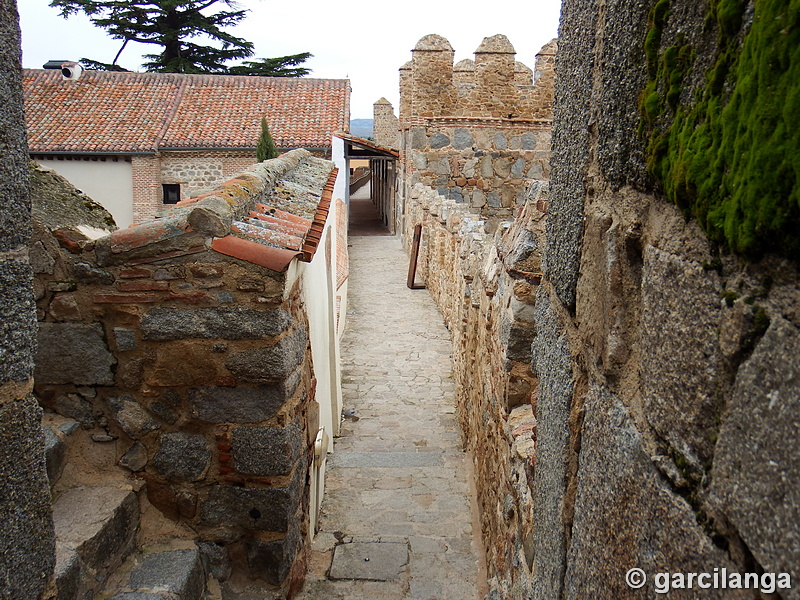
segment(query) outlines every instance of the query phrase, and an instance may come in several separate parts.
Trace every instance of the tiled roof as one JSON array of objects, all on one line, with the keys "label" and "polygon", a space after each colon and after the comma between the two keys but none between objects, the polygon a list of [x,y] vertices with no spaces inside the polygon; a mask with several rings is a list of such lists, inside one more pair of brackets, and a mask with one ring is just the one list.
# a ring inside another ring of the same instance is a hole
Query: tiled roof
[{"label": "tiled roof", "polygon": [[[113,233],[99,243],[103,264],[154,261],[204,250],[209,240],[212,249],[220,253],[276,271],[283,271],[294,258],[311,262],[319,243],[329,212],[337,170],[330,161],[313,157],[305,149],[296,149],[272,160],[255,165],[240,175],[222,184],[214,191],[182,201],[169,209],[159,218]],[[171,250],[164,255],[162,242],[168,242]]]},{"label": "tiled roof", "polygon": [[222,149],[255,148],[260,132],[260,118],[265,115],[276,145],[281,148],[307,147],[312,148],[329,147],[332,132],[349,128],[349,80],[109,72],[85,71],[78,81],[64,81],[59,70],[24,69],[23,80],[29,144],[31,152],[130,153],[150,153],[158,149],[181,148],[218,148]]}]

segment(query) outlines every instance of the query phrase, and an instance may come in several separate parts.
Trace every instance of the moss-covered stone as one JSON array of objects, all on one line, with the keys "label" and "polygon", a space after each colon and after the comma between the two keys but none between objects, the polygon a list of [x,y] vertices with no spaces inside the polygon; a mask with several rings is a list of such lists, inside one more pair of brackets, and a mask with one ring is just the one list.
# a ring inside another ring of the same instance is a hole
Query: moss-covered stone
[{"label": "moss-covered stone", "polygon": [[674,44],[665,48],[661,36],[669,8],[668,0],[657,0],[651,13],[651,25],[645,44],[650,79],[640,98],[640,111],[648,137],[648,166],[669,199],[698,221],[712,239],[725,243],[736,253],[752,257],[768,251],[792,258],[800,258],[800,173],[800,130],[795,126],[800,104],[800,5],[779,0],[755,0],[753,22],[744,22],[746,2],[739,0],[710,0],[706,26],[717,30],[718,56],[706,75],[706,87],[690,100],[681,96],[683,79],[694,62],[693,52],[678,35]]}]

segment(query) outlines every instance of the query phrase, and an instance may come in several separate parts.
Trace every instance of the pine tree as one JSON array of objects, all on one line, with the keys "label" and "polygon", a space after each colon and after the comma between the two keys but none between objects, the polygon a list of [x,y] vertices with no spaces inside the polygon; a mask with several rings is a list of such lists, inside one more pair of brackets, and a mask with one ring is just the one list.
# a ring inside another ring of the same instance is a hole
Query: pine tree
[{"label": "pine tree", "polygon": [[[92,59],[81,59],[82,63],[89,69],[122,70],[116,63],[130,41],[160,46],[161,52],[144,55],[149,60],[142,65],[146,71],[155,72],[226,74],[296,77],[308,74],[310,69],[296,66],[313,56],[307,53],[244,62],[240,65],[228,66],[228,62],[251,58],[254,54],[253,43],[225,32],[224,28],[236,25],[246,17],[247,9],[239,9],[234,0],[90,0],[52,0],[50,6],[60,9],[61,16],[66,17],[79,13],[85,13],[95,25],[106,30],[111,37],[122,41],[122,46],[110,64]],[[211,38],[218,46],[197,44],[187,40],[197,38]],[[218,3],[226,5],[229,9],[207,14],[207,9]]]},{"label": "pine tree", "polygon": [[257,147],[257,158],[258,162],[274,158],[280,155],[279,154],[269,130],[265,116],[261,118],[261,131]]}]

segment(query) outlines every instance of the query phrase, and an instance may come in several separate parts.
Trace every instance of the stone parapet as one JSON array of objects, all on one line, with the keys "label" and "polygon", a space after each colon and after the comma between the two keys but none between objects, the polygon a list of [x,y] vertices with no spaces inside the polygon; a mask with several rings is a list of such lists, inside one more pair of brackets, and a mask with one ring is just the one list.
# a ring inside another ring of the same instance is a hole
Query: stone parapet
[{"label": "stone parapet", "polygon": [[531,565],[533,532],[532,503],[534,469],[536,380],[530,369],[531,343],[535,336],[535,301],[541,274],[540,254],[543,246],[547,204],[547,184],[538,181],[531,186],[524,205],[516,211],[516,220],[501,222],[494,233],[487,233],[485,221],[471,212],[468,206],[442,196],[430,188],[416,183],[407,204],[405,242],[410,241],[415,224],[423,225],[417,273],[440,308],[453,339],[454,374],[458,399],[457,413],[465,446],[472,454],[475,465],[479,507],[490,576],[514,579],[518,598],[529,583],[530,573],[520,571],[521,564]]},{"label": "stone parapet", "polygon": [[[76,420],[100,443],[112,446],[120,474],[145,486],[148,502],[202,542],[214,543],[227,555],[244,557],[261,547],[259,560],[233,560],[234,569],[286,592],[291,565],[303,563],[309,537],[309,495],[308,478],[319,421],[302,277],[286,273],[293,258],[310,258],[316,229],[326,220],[335,168],[302,149],[256,165],[214,189],[170,209],[160,218],[91,240],[75,225],[54,235],[48,228],[46,214],[37,223],[36,307],[39,321],[35,392],[46,409]],[[242,231],[248,220],[250,229],[286,239],[293,249],[262,244]],[[247,244],[247,252],[227,246],[217,249],[221,239]]]}]

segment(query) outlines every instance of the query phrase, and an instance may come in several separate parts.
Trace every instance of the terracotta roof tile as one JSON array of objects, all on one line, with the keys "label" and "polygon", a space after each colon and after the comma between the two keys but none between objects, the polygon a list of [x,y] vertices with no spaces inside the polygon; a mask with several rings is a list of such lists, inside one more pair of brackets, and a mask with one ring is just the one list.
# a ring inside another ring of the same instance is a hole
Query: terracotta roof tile
[{"label": "terracotta roof tile", "polygon": [[385,155],[399,158],[399,150],[377,144],[373,141],[367,139],[352,135],[344,131],[336,131],[334,136],[346,141],[371,149]]},{"label": "terracotta roof tile", "polygon": [[280,248],[271,247],[248,240],[229,235],[222,238],[215,239],[212,243],[212,249],[219,253],[252,263],[277,272],[283,271],[299,253]]},{"label": "terracotta roof tile", "polygon": [[119,153],[147,153],[169,148],[254,148],[259,137],[261,116],[265,114],[276,145],[283,148],[306,147],[329,147],[332,132],[349,127],[349,81],[322,79],[108,72],[85,71],[78,81],[64,81],[59,70],[24,69],[23,83],[30,150],[34,152]]},{"label": "terracotta roof tile", "polygon": [[[210,194],[204,194],[208,199],[190,199],[184,206],[169,208],[162,217],[127,229],[117,231],[97,242],[107,249],[105,260],[133,264],[140,260],[152,261],[204,250],[205,246],[195,246],[205,238],[216,236],[210,246],[217,252],[278,271],[284,270],[295,256],[305,261],[312,261],[328,216],[337,170],[330,161],[313,157],[307,150],[297,149],[276,159],[255,165],[240,176],[222,184]],[[140,249],[159,243],[157,254],[143,258]],[[285,210],[272,207],[273,200],[280,201]],[[271,204],[254,202],[254,198],[265,199]]]}]

